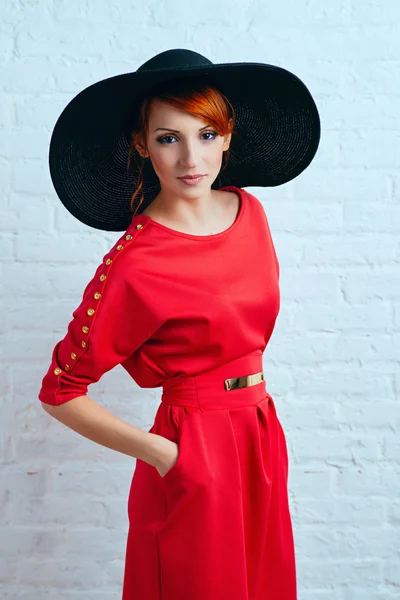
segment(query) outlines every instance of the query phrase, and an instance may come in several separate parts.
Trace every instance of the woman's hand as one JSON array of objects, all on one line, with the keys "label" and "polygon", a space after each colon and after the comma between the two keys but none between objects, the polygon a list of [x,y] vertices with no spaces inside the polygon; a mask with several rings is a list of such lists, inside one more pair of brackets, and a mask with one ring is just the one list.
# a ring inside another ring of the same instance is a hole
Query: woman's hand
[{"label": "woman's hand", "polygon": [[150,432],[149,435],[153,436],[151,444],[153,451],[152,453],[155,458],[150,462],[157,470],[162,478],[164,477],[171,468],[176,464],[179,454],[179,448],[178,444],[162,436]]}]

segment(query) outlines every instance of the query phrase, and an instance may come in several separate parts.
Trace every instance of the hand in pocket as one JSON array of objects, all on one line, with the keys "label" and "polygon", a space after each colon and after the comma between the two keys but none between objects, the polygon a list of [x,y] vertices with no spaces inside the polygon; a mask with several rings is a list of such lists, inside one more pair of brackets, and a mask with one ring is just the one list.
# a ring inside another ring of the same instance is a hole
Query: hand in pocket
[{"label": "hand in pocket", "polygon": [[162,436],[158,436],[159,438],[159,449],[158,458],[155,466],[160,476],[164,478],[167,473],[174,467],[178,459],[179,455],[179,448],[178,444]]}]

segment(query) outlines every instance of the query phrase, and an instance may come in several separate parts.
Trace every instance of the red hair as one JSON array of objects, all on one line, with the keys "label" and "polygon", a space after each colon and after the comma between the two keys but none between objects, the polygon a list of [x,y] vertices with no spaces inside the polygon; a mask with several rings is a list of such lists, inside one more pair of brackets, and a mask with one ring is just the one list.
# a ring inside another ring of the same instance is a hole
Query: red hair
[{"label": "red hair", "polygon": [[[128,158],[128,170],[130,165],[131,154],[137,163],[139,174],[136,189],[131,198],[130,206],[134,215],[144,201],[143,186],[143,168],[145,159],[136,151],[135,142],[138,136],[143,136],[143,142],[146,146],[149,128],[149,118],[152,102],[156,99],[167,103],[209,123],[219,135],[236,134],[234,130],[235,122],[235,114],[233,106],[228,99],[209,78],[198,77],[182,78],[159,84],[151,89],[145,96],[140,99],[137,110],[137,121],[131,132],[132,140],[130,144]],[[223,164],[221,171],[225,168],[229,160],[229,149],[224,152]],[[140,201],[135,211],[133,206],[139,193],[141,193]]]}]

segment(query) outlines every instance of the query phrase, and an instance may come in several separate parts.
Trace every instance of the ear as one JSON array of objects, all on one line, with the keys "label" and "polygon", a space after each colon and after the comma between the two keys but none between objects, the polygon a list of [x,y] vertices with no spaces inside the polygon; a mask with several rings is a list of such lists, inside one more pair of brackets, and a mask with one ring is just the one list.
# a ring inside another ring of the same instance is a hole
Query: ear
[{"label": "ear", "polygon": [[134,144],[137,151],[140,155],[143,158],[147,158],[149,155],[143,143],[142,138],[140,135],[136,135],[138,136],[135,136]]},{"label": "ear", "polygon": [[225,151],[229,148],[232,135],[230,132],[229,134],[228,134],[224,136],[223,151]]},{"label": "ear", "polygon": [[[230,145],[232,134],[231,132],[227,134],[224,137],[223,151],[224,151],[228,150]],[[232,129],[232,118],[230,118],[228,122],[229,124],[229,129]]]},{"label": "ear", "polygon": [[140,147],[136,146],[137,150],[142,158],[146,158],[150,156],[149,155],[147,151],[141,146]]}]

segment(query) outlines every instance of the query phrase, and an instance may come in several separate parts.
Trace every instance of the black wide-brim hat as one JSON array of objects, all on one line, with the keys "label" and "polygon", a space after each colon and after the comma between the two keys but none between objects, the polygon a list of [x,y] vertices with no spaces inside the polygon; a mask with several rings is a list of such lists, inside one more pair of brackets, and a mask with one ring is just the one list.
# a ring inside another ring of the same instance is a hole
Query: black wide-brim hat
[{"label": "black wide-brim hat", "polygon": [[[133,159],[128,170],[128,158],[135,103],[154,85],[179,77],[199,75],[209,77],[231,103],[235,111],[237,136],[233,135],[230,144],[229,162],[212,185],[213,189],[233,185],[238,187],[259,186],[278,186],[295,178],[310,164],[318,148],[320,137],[320,121],[317,107],[306,85],[295,75],[282,67],[261,63],[213,63],[199,53],[185,49],[172,49],[160,53],[141,65],[136,71],[107,78],[89,86],[76,95],[63,110],[56,123],[50,140],[49,161],[51,177],[60,200],[73,216],[93,228],[109,231],[124,231],[129,227],[133,216],[130,206],[131,197],[137,188],[138,169]],[[148,159],[143,167],[143,186],[144,200],[136,214],[144,210],[160,191],[159,180]]]}]

